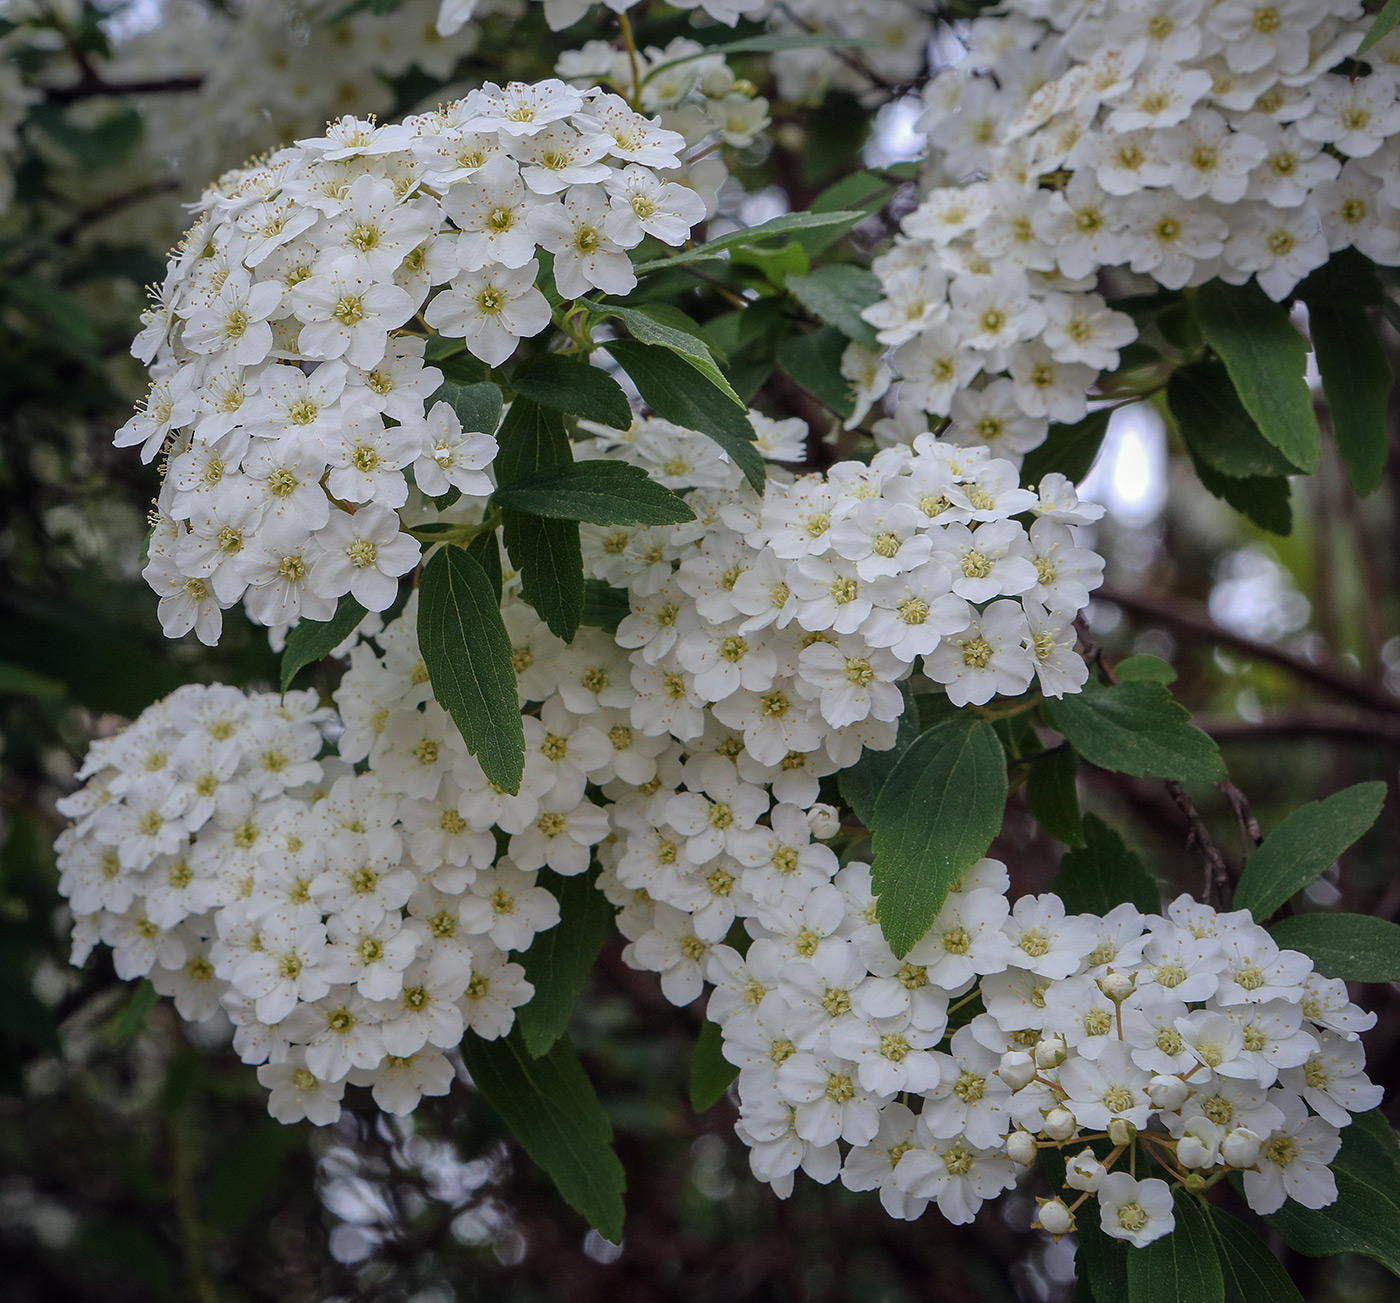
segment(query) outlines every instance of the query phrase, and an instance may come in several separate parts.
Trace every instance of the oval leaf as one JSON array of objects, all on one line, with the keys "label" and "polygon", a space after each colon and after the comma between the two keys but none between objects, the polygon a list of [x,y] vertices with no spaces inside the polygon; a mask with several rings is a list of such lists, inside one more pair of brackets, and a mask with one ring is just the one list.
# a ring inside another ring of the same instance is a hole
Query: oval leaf
[{"label": "oval leaf", "polygon": [[707,1019],[700,1030],[692,1053],[689,1084],[689,1098],[694,1112],[705,1113],[722,1098],[731,1083],[737,1078],[739,1069],[724,1058],[722,1051],[723,1038],[720,1027]]},{"label": "oval leaf", "polygon": [[1071,913],[1105,914],[1120,904],[1131,903],[1144,913],[1155,914],[1161,909],[1161,895],[1157,885],[1145,870],[1139,857],[1127,847],[1119,833],[1092,813],[1083,819],[1084,848],[1070,850],[1062,857],[1053,888],[1064,901],[1066,910]]},{"label": "oval leaf", "polygon": [[1389,452],[1387,409],[1395,377],[1369,317],[1361,308],[1314,304],[1309,307],[1309,329],[1312,336],[1334,438],[1357,493],[1372,493],[1381,483]]},{"label": "oval leaf", "polygon": [[335,613],[329,621],[323,622],[302,619],[289,631],[280,666],[280,687],[283,692],[287,691],[299,670],[309,664],[324,658],[352,634],[367,614],[363,606],[347,594],[340,599]]},{"label": "oval leaf", "polygon": [[694,513],[678,494],[651,479],[641,467],[618,461],[591,460],[543,469],[495,492],[495,500],[503,507],[554,519],[581,521],[599,525],[667,525],[695,520]]},{"label": "oval leaf", "polygon": [[1214,1238],[1203,1206],[1195,1197],[1182,1194],[1175,1199],[1175,1229],[1143,1248],[1128,1253],[1128,1303],[1225,1303],[1225,1283]]},{"label": "oval leaf", "polygon": [[1372,916],[1344,913],[1315,913],[1282,918],[1272,925],[1269,931],[1278,945],[1300,951],[1311,957],[1317,970],[1326,976],[1351,981],[1386,983],[1400,981],[1400,925]]},{"label": "oval leaf", "polygon": [[510,375],[510,383],[520,395],[542,406],[625,431],[630,427],[633,417],[626,395],[614,379],[604,371],[579,359],[552,353],[529,358]]},{"label": "oval leaf", "polygon": [[1302,1296],[1279,1261],[1260,1237],[1240,1220],[1216,1206],[1210,1206],[1210,1229],[1215,1241],[1230,1303],[1303,1303]]}]

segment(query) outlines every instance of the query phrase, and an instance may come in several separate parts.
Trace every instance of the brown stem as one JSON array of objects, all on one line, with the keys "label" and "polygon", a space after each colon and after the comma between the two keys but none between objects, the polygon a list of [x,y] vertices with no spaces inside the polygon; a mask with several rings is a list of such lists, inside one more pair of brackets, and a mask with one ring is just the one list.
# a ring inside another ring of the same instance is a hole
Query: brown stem
[{"label": "brown stem", "polygon": [[1196,806],[1180,782],[1168,779],[1165,783],[1166,790],[1187,820],[1190,829],[1187,841],[1188,848],[1194,847],[1201,855],[1205,865],[1203,896],[1205,902],[1218,908],[1228,908],[1233,896],[1233,879],[1226,861],[1216,845]]},{"label": "brown stem", "polygon": [[58,104],[69,103],[82,99],[104,96],[117,97],[135,95],[174,93],[198,90],[203,85],[203,78],[195,75],[133,80],[117,82],[106,81],[91,68],[86,68],[83,77],[70,85],[49,88],[45,92],[46,102]]},{"label": "brown stem", "polygon": [[1218,741],[1266,741],[1274,739],[1307,740],[1321,738],[1331,738],[1342,741],[1395,744],[1400,742],[1400,720],[1391,715],[1357,714],[1332,708],[1316,707],[1278,713],[1258,722],[1201,716],[1194,719],[1197,726]]}]

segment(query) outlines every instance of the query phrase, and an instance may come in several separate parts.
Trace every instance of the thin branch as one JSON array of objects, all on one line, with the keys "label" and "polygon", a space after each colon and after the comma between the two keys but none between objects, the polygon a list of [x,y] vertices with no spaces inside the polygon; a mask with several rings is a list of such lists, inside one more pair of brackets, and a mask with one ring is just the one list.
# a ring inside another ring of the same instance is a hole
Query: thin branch
[{"label": "thin branch", "polygon": [[1250,658],[1274,664],[1345,699],[1374,710],[1400,714],[1400,700],[1333,664],[1315,663],[1293,652],[1233,632],[1217,624],[1202,605],[1154,594],[1129,593],[1111,585],[1105,585],[1095,593],[1095,599],[1107,601],[1130,613],[1179,633],[1231,648]]},{"label": "thin branch", "polygon": [[186,92],[197,90],[203,85],[203,76],[194,75],[132,80],[117,82],[107,81],[90,69],[85,69],[84,76],[70,85],[47,88],[45,92],[45,101],[55,104],[70,103],[81,99],[108,96],[115,97]]},{"label": "thin branch", "polygon": [[1241,840],[1241,867],[1242,871],[1249,855],[1263,843],[1262,830],[1247,798],[1232,782],[1226,781],[1215,782],[1215,787],[1224,795],[1234,811],[1238,822]]},{"label": "thin branch", "polygon": [[1205,902],[1218,908],[1228,908],[1233,896],[1233,878],[1222,854],[1216,845],[1196,806],[1179,781],[1169,779],[1165,784],[1166,789],[1188,822],[1190,830],[1187,841],[1188,848],[1195,848],[1201,855],[1205,865],[1203,896]]},{"label": "thin branch", "polygon": [[158,195],[175,192],[179,187],[179,182],[173,178],[158,181],[109,197],[98,204],[79,213],[53,235],[53,242],[59,245],[71,244],[85,228],[114,214]]},{"label": "thin branch", "polygon": [[1303,741],[1330,738],[1342,741],[1393,744],[1400,743],[1400,719],[1389,715],[1359,714],[1328,708],[1306,708],[1274,715],[1258,722],[1202,716],[1196,717],[1193,722],[1217,741],[1264,741],[1279,739]]}]

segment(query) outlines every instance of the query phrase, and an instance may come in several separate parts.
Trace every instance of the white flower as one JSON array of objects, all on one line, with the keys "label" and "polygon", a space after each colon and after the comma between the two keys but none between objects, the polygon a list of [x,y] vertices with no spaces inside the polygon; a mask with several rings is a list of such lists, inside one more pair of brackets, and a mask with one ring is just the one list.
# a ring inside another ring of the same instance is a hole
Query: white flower
[{"label": "white flower", "polygon": [[312,564],[311,587],[321,596],[338,597],[348,592],[368,610],[381,611],[389,606],[398,592],[398,577],[415,568],[422,551],[416,540],[400,532],[398,516],[382,507],[371,504],[352,514],[337,511],[317,538],[324,551]]},{"label": "white flower", "polygon": [[924,661],[925,672],[937,682],[944,684],[950,701],[955,705],[984,704],[995,695],[1017,696],[1028,688],[1034,673],[1034,661],[1025,648],[1027,624],[1025,614],[1018,603],[1006,599],[993,602],[964,628],[949,635]]},{"label": "white flower", "polygon": [[488,497],[494,486],[486,469],[494,459],[499,446],[493,435],[464,431],[460,419],[449,403],[440,400],[432,407],[420,432],[420,450],[413,464],[414,480],[420,490],[428,496],[440,496],[454,487],[467,496]]},{"label": "white flower", "polygon": [[549,303],[534,285],[539,267],[533,258],[515,270],[494,265],[456,277],[451,288],[438,294],[429,304],[423,317],[429,325],[446,336],[464,338],[472,354],[491,366],[502,364],[514,351],[520,339],[538,334],[550,323]]},{"label": "white flower", "polygon": [[1262,1215],[1277,1211],[1288,1198],[1308,1208],[1323,1208],[1337,1199],[1336,1181],[1328,1166],[1339,1150],[1341,1141],[1337,1128],[1323,1118],[1310,1116],[1302,1100],[1292,1094],[1280,1093],[1278,1102],[1285,1120],[1263,1144],[1257,1166],[1244,1173],[1244,1192],[1251,1209]]},{"label": "white flower", "polygon": [[593,287],[611,294],[625,294],[637,285],[631,261],[609,233],[609,211],[606,193],[597,185],[573,185],[565,192],[562,203],[541,205],[530,212],[530,232],[541,246],[554,254],[554,278],[560,294],[567,299],[577,298]]},{"label": "white flower", "polygon": [[1174,1227],[1171,1186],[1156,1177],[1139,1181],[1126,1172],[1109,1172],[1099,1182],[1097,1192],[1103,1232],[1115,1239],[1125,1240],[1140,1249],[1171,1232]]}]

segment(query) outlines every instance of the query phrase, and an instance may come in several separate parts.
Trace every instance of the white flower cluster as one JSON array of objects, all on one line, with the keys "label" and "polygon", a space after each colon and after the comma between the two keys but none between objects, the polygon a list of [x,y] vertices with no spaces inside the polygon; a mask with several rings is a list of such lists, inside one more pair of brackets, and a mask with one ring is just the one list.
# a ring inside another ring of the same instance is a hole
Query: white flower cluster
[{"label": "white flower cluster", "polygon": [[[1012,460],[1043,441],[1048,422],[1073,422],[1085,415],[1087,390],[1137,332],[1095,289],[1101,270],[1123,267],[1173,291],[1217,278],[1240,285],[1252,278],[1277,301],[1334,252],[1352,246],[1381,264],[1400,265],[1400,37],[1390,36],[1364,56],[1370,72],[1354,77],[1347,57],[1358,48],[1368,22],[1357,0],[1140,0],[1124,5],[1016,0],[1007,16],[980,18],[968,25],[965,57],[927,85],[921,128],[929,135],[933,189],[907,218],[895,247],[876,261],[886,297],[865,311],[901,380],[895,416],[878,431],[886,438],[907,438],[946,417],[955,442],[983,443]],[[881,357],[851,346],[846,369],[862,394],[857,419],[889,388],[892,374]]]},{"label": "white flower cluster", "polygon": [[[269,1111],[281,1121],[334,1122],[346,1084],[368,1085],[384,1110],[405,1114],[424,1096],[447,1093],[455,1072],[443,1052],[457,1046],[466,1027],[489,1040],[506,1033],[533,989],[506,953],[559,920],[554,896],[498,874],[501,890],[470,893],[477,864],[489,865],[495,851],[489,835],[455,835],[445,822],[420,818],[420,802],[335,758],[318,759],[332,720],[312,692],[246,695],[234,688],[190,685],[148,709],[125,732],[94,744],[79,776],[89,781],[59,807],[76,822],[57,839],[60,887],[75,913],[74,962],[82,963],[98,939],[110,946],[120,978],[148,977],[187,1020],[202,1022],[223,1013],[234,1023],[233,1046],[270,1090]],[[493,903],[511,885],[519,908],[505,928]]]},{"label": "white flower cluster", "polygon": [[347,591],[370,610],[384,610],[421,553],[395,515],[409,494],[408,471],[423,494],[489,495],[494,438],[465,432],[449,404],[426,405],[443,376],[424,361],[425,338],[400,329],[416,319],[493,367],[551,322],[550,304],[536,284],[541,249],[553,256],[553,283],[566,299],[595,290],[623,294],[636,284],[628,251],[648,235],[679,245],[706,210],[697,193],[658,174],[677,167],[684,140],[607,94],[551,82],[486,86],[454,104],[389,127],[350,117],[234,176],[204,197],[205,212],[177,254],[133,350],[154,375],[150,396],[115,438],[119,446],[140,445],[144,460],[168,454],[146,576],[161,598],[161,622],[171,637],[193,630],[207,644],[218,640],[223,610],[243,599],[252,618],[276,629],[304,616],[325,619]]}]

